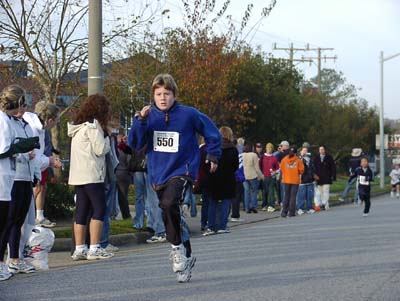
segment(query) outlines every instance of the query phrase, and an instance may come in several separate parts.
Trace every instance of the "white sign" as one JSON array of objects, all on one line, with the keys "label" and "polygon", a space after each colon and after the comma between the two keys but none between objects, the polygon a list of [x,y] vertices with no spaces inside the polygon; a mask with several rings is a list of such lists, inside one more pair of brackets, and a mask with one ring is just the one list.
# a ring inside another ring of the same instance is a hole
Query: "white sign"
[{"label": "white sign", "polygon": [[178,152],[179,146],[179,133],[177,132],[157,131],[154,131],[153,142],[153,147],[154,151],[161,152],[175,153]]},{"label": "white sign", "polygon": [[[388,141],[389,139],[387,134],[385,134],[384,137],[384,149],[388,149]],[[376,135],[376,149],[379,150],[380,148],[380,135],[378,135],[380,134]]]},{"label": "white sign", "polygon": [[389,136],[389,142],[388,144],[389,148],[400,148],[400,134],[394,134]]}]

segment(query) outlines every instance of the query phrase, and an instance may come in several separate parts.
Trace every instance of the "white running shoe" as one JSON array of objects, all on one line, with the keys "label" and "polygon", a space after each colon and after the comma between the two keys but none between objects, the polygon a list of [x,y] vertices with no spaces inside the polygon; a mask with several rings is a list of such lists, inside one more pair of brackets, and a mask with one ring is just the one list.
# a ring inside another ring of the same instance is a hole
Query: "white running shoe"
[{"label": "white running shoe", "polygon": [[169,258],[172,262],[172,266],[173,270],[174,273],[181,272],[185,270],[187,266],[188,262],[185,252],[185,248],[183,246],[181,247],[173,247],[171,252]]},{"label": "white running shoe", "polygon": [[157,236],[155,235],[145,241],[148,243],[162,243],[166,242],[166,238],[165,235],[163,235]]},{"label": "white running shoe", "polygon": [[110,253],[118,252],[119,250],[119,248],[111,244],[108,244],[105,249],[105,251],[109,252]]},{"label": "white running shoe", "polygon": [[75,250],[72,256],[71,257],[73,261],[85,260],[87,259],[87,255],[88,251],[89,250],[85,249],[81,251]]},{"label": "white running shoe", "polygon": [[55,222],[51,222],[49,219],[45,218],[41,220],[35,220],[35,225],[38,226],[44,227],[47,228],[53,228],[57,225],[56,224]]},{"label": "white running shoe", "polygon": [[315,210],[311,209],[306,212],[310,214],[316,213],[315,212]]},{"label": "white running shoe", "polygon": [[325,209],[326,211],[330,209],[330,207],[328,201],[325,205]]},{"label": "white running shoe", "polygon": [[230,221],[233,222],[244,222],[244,219],[238,218],[230,218]]},{"label": "white running shoe", "polygon": [[106,250],[102,248],[98,248],[94,250],[89,250],[87,254],[87,260],[91,260],[104,259],[112,258],[114,255],[115,254],[106,251]]},{"label": "white running shoe", "polygon": [[8,268],[4,262],[0,262],[0,281],[4,281],[9,279],[14,275],[8,271]]},{"label": "white running shoe", "polygon": [[216,234],[216,232],[208,228],[203,232],[202,236],[203,235],[204,236],[208,236]]},{"label": "white running shoe", "polygon": [[192,256],[191,257],[187,259],[187,264],[186,269],[180,272],[177,272],[177,281],[180,283],[185,283],[190,281],[191,277],[191,272],[194,266],[196,261],[196,257]]},{"label": "white running shoe", "polygon": [[21,261],[17,263],[9,262],[8,265],[8,271],[13,274],[22,273],[32,273],[36,271],[36,270],[33,266],[28,264],[23,261]]},{"label": "white running shoe", "polygon": [[217,234],[223,234],[230,233],[230,230],[228,229],[221,229],[217,231]]},{"label": "white running shoe", "polygon": [[341,196],[339,199],[340,202],[344,202],[345,201]]},{"label": "white running shoe", "polygon": [[298,209],[297,214],[300,216],[304,214],[305,213],[302,209]]},{"label": "white running shoe", "polygon": [[363,213],[363,217],[368,217],[369,214],[367,213]]},{"label": "white running shoe", "polygon": [[267,210],[267,212],[271,212],[271,213],[276,211],[276,209],[274,207],[270,206],[269,206]]}]

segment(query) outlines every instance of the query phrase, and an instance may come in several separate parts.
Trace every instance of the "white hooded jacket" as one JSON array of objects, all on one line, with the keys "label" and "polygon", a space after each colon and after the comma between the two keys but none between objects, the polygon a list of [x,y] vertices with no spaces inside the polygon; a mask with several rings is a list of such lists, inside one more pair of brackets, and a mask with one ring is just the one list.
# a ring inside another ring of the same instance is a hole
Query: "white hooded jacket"
[{"label": "white hooded jacket", "polygon": [[109,137],[104,137],[104,132],[99,122],[95,118],[93,122],[86,122],[81,124],[75,125],[68,123],[68,136],[72,137],[70,162],[69,181],[69,185],[83,185],[93,183],[99,183],[104,182],[106,174],[105,160],[105,156],[110,150],[110,142]]}]

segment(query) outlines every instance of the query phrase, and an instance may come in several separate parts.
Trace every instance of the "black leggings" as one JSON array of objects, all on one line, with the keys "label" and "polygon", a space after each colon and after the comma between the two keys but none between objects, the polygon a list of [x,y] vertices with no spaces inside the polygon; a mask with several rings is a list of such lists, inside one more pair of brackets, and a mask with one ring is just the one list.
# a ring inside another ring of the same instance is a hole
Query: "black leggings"
[{"label": "black leggings", "polygon": [[8,214],[10,201],[0,201],[0,262],[4,260],[4,256],[9,236],[10,231],[10,227],[7,228]]},{"label": "black leggings", "polygon": [[10,258],[19,258],[19,247],[21,235],[21,228],[25,220],[27,214],[29,210],[32,199],[32,183],[29,181],[15,181],[12,189],[11,196],[12,198],[10,204],[8,218],[8,223],[10,223],[10,233],[9,240],[10,254]]},{"label": "black leggings", "polygon": [[364,213],[369,213],[371,204],[370,199],[370,194],[359,194],[360,200],[364,202]]},{"label": "black leggings", "polygon": [[76,198],[76,203],[75,224],[86,225],[88,217],[91,213],[92,209],[92,219],[102,221],[104,220],[106,205],[105,187],[104,183],[94,183],[90,184],[80,185],[75,186]]}]

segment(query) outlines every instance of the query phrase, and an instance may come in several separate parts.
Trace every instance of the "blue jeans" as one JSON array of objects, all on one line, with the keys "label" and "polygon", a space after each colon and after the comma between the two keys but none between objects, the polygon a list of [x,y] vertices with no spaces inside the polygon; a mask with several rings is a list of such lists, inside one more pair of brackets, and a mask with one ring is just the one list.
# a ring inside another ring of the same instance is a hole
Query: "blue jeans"
[{"label": "blue jeans", "polygon": [[257,208],[257,200],[258,188],[259,182],[257,178],[250,180],[245,180],[243,183],[244,191],[244,195],[245,209],[246,211]]},{"label": "blue jeans", "polygon": [[143,172],[135,172],[133,177],[134,177],[135,200],[135,216],[133,220],[133,227],[137,229],[139,229],[143,228],[144,224],[145,201],[146,193],[146,182],[145,173]]},{"label": "blue jeans", "polygon": [[208,228],[214,231],[222,230],[226,230],[227,226],[228,218],[230,210],[230,203],[231,203],[230,199],[224,199],[219,201],[211,200],[209,204],[208,215]]},{"label": "blue jeans", "polygon": [[313,209],[314,193],[314,183],[311,183],[307,184],[301,184],[299,187],[296,200],[297,209],[308,210],[306,211]]},{"label": "blue jeans", "polygon": [[100,241],[100,246],[103,248],[107,247],[109,243],[110,220],[111,210],[112,212],[113,205],[116,199],[116,194],[117,186],[116,182],[111,182],[105,185],[106,189],[106,209],[103,222],[103,226]]},{"label": "blue jeans", "polygon": [[190,213],[191,217],[196,217],[197,215],[197,199],[195,194],[193,194],[192,186],[188,186],[190,187],[186,190],[184,201],[184,204],[188,205],[190,209]]},{"label": "blue jeans", "polygon": [[208,226],[208,216],[209,204],[212,200],[207,191],[203,189],[202,192],[201,199],[202,197],[201,214],[201,229],[206,229]]},{"label": "blue jeans", "polygon": [[[344,201],[345,200],[353,185],[356,183],[357,177],[356,177],[351,180],[351,181],[347,183],[347,185],[344,190],[341,197]],[[354,200],[357,201],[358,195],[357,185],[356,185],[354,197]]]},{"label": "blue jeans", "polygon": [[148,215],[147,216],[147,226],[153,229],[155,233],[153,234],[156,236],[161,236],[165,235],[165,228],[164,223],[162,219],[162,211],[159,205],[159,200],[157,194],[154,190],[149,181],[150,177],[151,176],[147,173],[144,174],[146,185],[146,207]]}]

